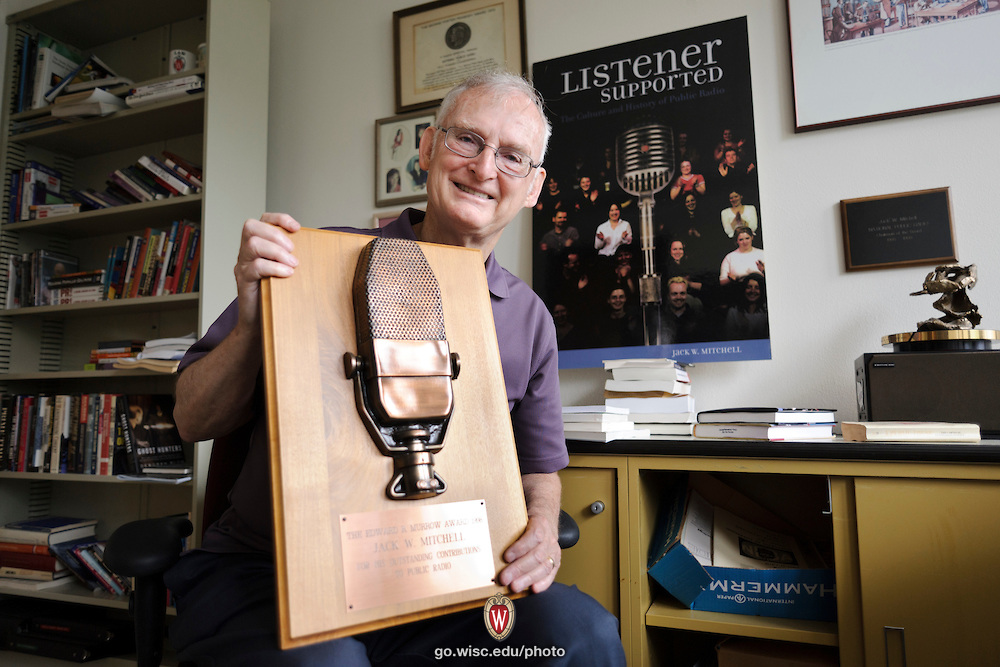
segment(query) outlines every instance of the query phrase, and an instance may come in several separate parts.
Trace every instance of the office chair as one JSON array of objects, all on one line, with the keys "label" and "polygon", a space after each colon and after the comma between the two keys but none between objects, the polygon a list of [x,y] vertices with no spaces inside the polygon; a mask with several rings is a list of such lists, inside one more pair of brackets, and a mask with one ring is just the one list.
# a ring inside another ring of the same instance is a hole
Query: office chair
[{"label": "office chair", "polygon": [[[135,578],[134,589],[130,595],[129,610],[133,619],[136,642],[137,667],[159,667],[162,659],[166,613],[166,588],[162,576],[180,557],[184,538],[192,534],[193,526],[186,517],[169,516],[129,522],[116,529],[107,542],[104,555],[105,563],[118,574]],[[226,436],[215,439],[208,470],[202,520],[203,530],[221,516],[228,506],[228,493],[235,483],[247,454],[250,438],[251,424],[247,424]],[[560,510],[558,526],[558,542],[561,549],[571,548],[579,541],[580,533],[576,522],[565,510]]]}]

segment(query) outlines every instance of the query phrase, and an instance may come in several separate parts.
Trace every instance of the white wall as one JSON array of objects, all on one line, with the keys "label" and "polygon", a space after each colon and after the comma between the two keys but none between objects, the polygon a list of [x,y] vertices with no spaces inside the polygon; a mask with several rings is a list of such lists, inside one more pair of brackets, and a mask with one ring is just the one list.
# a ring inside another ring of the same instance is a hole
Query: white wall
[{"label": "white wall", "polygon": [[[1000,248],[993,223],[1000,215],[991,197],[998,174],[1000,105],[987,105],[795,135],[785,0],[600,0],[526,0],[528,63],[535,62],[748,14],[761,201],[768,222],[768,284],[773,360],[702,364],[691,370],[699,410],[741,405],[823,406],[840,409],[842,418],[855,418],[853,362],[861,353],[881,351],[880,336],[911,330],[916,322],[934,315],[931,296],[907,297],[920,287],[928,267],[845,273],[838,202],[842,199],[950,186],[960,262],[979,264],[980,284],[969,293],[984,315],[983,328],[1000,328]],[[374,209],[374,119],[393,115],[392,11],[420,3],[416,0],[272,0],[268,208],[290,212],[306,225],[369,224]],[[524,214],[508,228],[497,252],[501,263],[530,282],[529,215]],[[604,370],[588,369],[562,372],[563,402],[599,402]],[[26,0],[0,0],[0,9],[10,11],[34,3]],[[984,76],[996,76],[995,63],[980,63]]]},{"label": "white wall", "polygon": [[[1000,106],[988,105],[795,135],[785,0],[621,0],[526,0],[528,62],[535,62],[748,14],[749,34],[762,209],[768,218],[768,284],[773,360],[699,365],[691,370],[698,409],[743,405],[823,406],[840,409],[842,418],[856,418],[852,364],[861,353],[881,351],[881,335],[912,330],[917,321],[933,316],[932,296],[907,297],[920,287],[928,267],[845,273],[839,211],[840,199],[950,186],[960,262],[979,264],[981,281],[969,294],[984,314],[983,328],[1000,328],[1000,249],[992,221],[1000,218],[991,201],[998,170]],[[310,0],[272,0],[269,207],[294,212],[306,225],[364,224],[373,212],[373,120],[393,114],[392,11],[419,3],[414,0],[369,0],[363,3]],[[509,227],[497,252],[503,265],[530,282],[529,216],[525,214]],[[605,371],[588,369],[562,372],[563,402],[599,402]]]}]

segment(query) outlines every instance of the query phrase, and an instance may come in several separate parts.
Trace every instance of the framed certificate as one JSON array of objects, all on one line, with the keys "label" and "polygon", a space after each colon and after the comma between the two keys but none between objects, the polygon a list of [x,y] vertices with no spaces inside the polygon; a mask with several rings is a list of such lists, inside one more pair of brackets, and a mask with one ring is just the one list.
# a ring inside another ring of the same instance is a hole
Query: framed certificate
[{"label": "framed certificate", "polygon": [[491,69],[505,69],[519,73],[525,73],[524,0],[438,0],[393,12],[396,114],[437,105],[451,87],[475,73]]}]

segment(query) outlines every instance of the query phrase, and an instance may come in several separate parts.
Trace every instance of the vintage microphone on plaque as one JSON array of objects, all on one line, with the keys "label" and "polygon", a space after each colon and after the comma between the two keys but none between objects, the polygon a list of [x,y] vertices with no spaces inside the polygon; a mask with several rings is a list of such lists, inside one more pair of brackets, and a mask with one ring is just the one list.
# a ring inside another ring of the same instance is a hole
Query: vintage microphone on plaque
[{"label": "vintage microphone on plaque", "polygon": [[650,123],[631,128],[619,135],[616,144],[616,162],[618,183],[624,191],[639,197],[640,217],[640,242],[644,264],[644,272],[639,281],[640,302],[642,307],[645,345],[660,345],[660,320],[662,301],[661,276],[656,273],[653,222],[654,195],[668,185],[674,172],[674,142],[671,128],[658,123]]},{"label": "vintage microphone on plaque", "polygon": [[459,375],[459,355],[450,352],[445,330],[440,290],[435,276],[418,244],[412,240],[376,238],[364,247],[358,262],[352,289],[356,324],[358,354],[344,353],[346,377],[353,378],[358,411],[369,433],[382,454],[394,458],[393,475],[386,488],[387,497],[398,500],[432,497],[446,492],[445,480],[434,470],[433,454],[442,449],[445,432],[454,407],[452,380]]}]

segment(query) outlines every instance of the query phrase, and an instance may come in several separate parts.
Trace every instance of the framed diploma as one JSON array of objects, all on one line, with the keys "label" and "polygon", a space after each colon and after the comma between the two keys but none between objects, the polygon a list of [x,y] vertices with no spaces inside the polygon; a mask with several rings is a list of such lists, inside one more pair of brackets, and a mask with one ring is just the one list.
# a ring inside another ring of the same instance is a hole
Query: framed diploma
[{"label": "framed diploma", "polygon": [[525,49],[524,0],[436,0],[436,1],[393,12],[396,114],[434,106],[439,103],[449,89],[472,74],[489,69],[503,69],[524,74],[526,58]]}]

